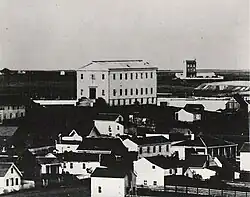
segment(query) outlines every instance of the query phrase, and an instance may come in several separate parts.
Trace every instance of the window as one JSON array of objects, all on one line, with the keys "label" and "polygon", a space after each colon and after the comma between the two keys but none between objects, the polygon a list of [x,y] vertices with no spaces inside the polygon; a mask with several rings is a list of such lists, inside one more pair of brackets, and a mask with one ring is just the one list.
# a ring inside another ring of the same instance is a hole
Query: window
[{"label": "window", "polygon": [[106,79],[105,78],[105,74],[102,74],[102,80]]},{"label": "window", "polygon": [[155,167],[156,166],[152,165],[152,169],[155,169]]},{"label": "window", "polygon": [[167,144],[166,146],[166,152],[170,151],[169,150],[169,146]]},{"label": "window", "polygon": [[11,186],[14,186],[14,178],[11,178]]},{"label": "window", "polygon": [[10,120],[12,117],[12,113],[10,113]]},{"label": "window", "polygon": [[105,96],[105,92],[106,91],[102,90],[102,96]]},{"label": "window", "polygon": [[17,178],[15,180],[17,186],[19,183],[19,179]]},{"label": "window", "polygon": [[81,74],[81,79],[83,79],[83,74]]},{"label": "window", "polygon": [[159,146],[159,152],[161,152],[161,146]]},{"label": "window", "polygon": [[116,96],[116,89],[113,89],[113,96]]},{"label": "window", "polygon": [[131,104],[132,103],[130,98],[129,100],[129,104]]},{"label": "window", "polygon": [[102,187],[98,186],[98,193],[99,193],[103,192],[101,190],[101,188]]},{"label": "window", "polygon": [[171,168],[169,172],[171,175],[173,172],[173,170]]},{"label": "window", "polygon": [[131,87],[130,94],[133,95],[133,89]]},{"label": "window", "polygon": [[83,89],[81,89],[81,95],[83,95]]},{"label": "window", "polygon": [[83,167],[84,170],[86,167],[85,163],[84,162],[82,167]]},{"label": "window", "polygon": [[120,80],[122,80],[122,73],[120,73]]},{"label": "window", "polygon": [[73,163],[70,163],[70,167],[72,170],[73,166]]},{"label": "window", "polygon": [[153,185],[156,186],[157,185],[157,181],[153,181]]},{"label": "window", "polygon": [[12,175],[14,171],[12,167],[11,170]]},{"label": "window", "polygon": [[116,78],[116,75],[114,73],[113,75],[113,80],[117,79]]},{"label": "window", "polygon": [[133,73],[131,73],[130,76],[131,80],[133,80]]},{"label": "window", "polygon": [[139,148],[139,153],[142,154],[142,147]]},{"label": "window", "polygon": [[153,72],[151,72],[151,78],[153,78]]},{"label": "window", "polygon": [[66,168],[66,163],[63,163],[63,168]]},{"label": "window", "polygon": [[143,73],[141,73],[141,79],[143,79]]},{"label": "window", "polygon": [[152,105],[154,102],[154,98],[152,98],[152,103],[151,101]]},{"label": "window", "polygon": [[147,72],[145,74],[147,80],[148,76],[148,73]]},{"label": "window", "polygon": [[143,104],[143,98],[141,98],[141,104]]},{"label": "window", "polygon": [[117,125],[117,130],[119,130],[119,125]]},{"label": "window", "polygon": [[144,180],[144,185],[147,185],[147,180]]},{"label": "window", "polygon": [[136,95],[138,95],[138,89],[136,87]]},{"label": "window", "polygon": [[9,186],[9,179],[6,179],[6,186]]},{"label": "window", "polygon": [[125,73],[125,80],[127,80],[128,76],[127,77],[127,73]]},{"label": "window", "polygon": [[153,94],[153,88],[151,88],[151,94]]},{"label": "window", "polygon": [[120,89],[120,96],[122,96],[122,89]]},{"label": "window", "polygon": [[125,89],[125,95],[127,95],[127,89]]},{"label": "window", "polygon": [[147,96],[148,92],[148,89],[146,87],[145,89],[145,93]]},{"label": "window", "polygon": [[141,88],[141,95],[143,95],[143,88]]},{"label": "window", "polygon": [[156,147],[154,145],[153,147],[153,153],[157,152],[156,151]]},{"label": "window", "polygon": [[138,79],[138,73],[136,73],[136,79]]},{"label": "window", "polygon": [[91,74],[91,79],[94,80],[95,80],[95,75],[93,74]]},{"label": "window", "polygon": [[150,147],[147,147],[147,152],[150,153]]}]

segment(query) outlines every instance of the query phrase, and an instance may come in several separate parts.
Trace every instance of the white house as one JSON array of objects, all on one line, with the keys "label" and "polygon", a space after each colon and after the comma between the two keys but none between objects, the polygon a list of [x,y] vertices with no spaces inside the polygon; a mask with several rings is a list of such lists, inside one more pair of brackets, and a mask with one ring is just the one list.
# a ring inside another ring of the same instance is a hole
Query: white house
[{"label": "white house", "polygon": [[61,163],[62,166],[62,170],[64,173],[68,173],[77,176],[77,178],[81,179],[90,178],[90,176],[97,167],[100,167],[100,161],[99,155],[95,154],[91,154],[73,153],[68,153],[70,154],[61,155],[63,160]]},{"label": "white house", "polygon": [[101,97],[110,105],[130,105],[138,102],[141,104],[157,104],[157,77],[156,75],[157,67],[149,65],[151,64],[142,60],[111,60],[109,61],[94,61],[82,67],[77,70],[77,99],[84,97],[94,100]]},{"label": "white house", "polygon": [[128,173],[118,170],[106,168],[96,168],[92,175],[91,176],[91,197],[124,197],[125,195],[134,193],[135,189],[135,177],[133,173],[132,174],[131,178],[130,179]]},{"label": "white house", "polygon": [[129,152],[138,152],[138,145],[130,139],[128,138],[126,139],[124,139],[123,142],[124,146],[127,147]]},{"label": "white house", "polygon": [[18,168],[16,167],[14,163],[9,163],[5,162],[7,163],[0,163],[0,194],[17,191],[21,189],[21,183],[22,175]]},{"label": "white house", "polygon": [[201,120],[201,114],[199,113],[194,113],[188,112],[184,109],[183,109],[179,110],[179,111],[175,113],[175,119],[179,121],[188,122],[193,122],[199,120]]},{"label": "white house", "polygon": [[101,135],[107,135],[115,137],[118,135],[123,135],[124,133],[124,127],[122,124],[124,120],[122,116],[118,114],[112,113],[100,113],[94,120],[94,125]]},{"label": "white house", "polygon": [[245,142],[240,150],[240,169],[241,171],[245,171],[250,173],[250,142]]},{"label": "white house", "polygon": [[60,140],[56,141],[56,149],[57,153],[70,152],[76,152],[77,149],[79,145],[82,141],[82,137],[74,130],[72,130],[69,134],[68,136],[63,136],[62,138],[60,133],[59,135],[59,139]]},{"label": "white house", "polygon": [[211,178],[211,177],[216,175],[216,171],[205,168],[201,168],[189,167],[184,174],[186,176],[190,178],[194,178],[196,175],[200,175],[201,179],[202,180],[206,180]]}]

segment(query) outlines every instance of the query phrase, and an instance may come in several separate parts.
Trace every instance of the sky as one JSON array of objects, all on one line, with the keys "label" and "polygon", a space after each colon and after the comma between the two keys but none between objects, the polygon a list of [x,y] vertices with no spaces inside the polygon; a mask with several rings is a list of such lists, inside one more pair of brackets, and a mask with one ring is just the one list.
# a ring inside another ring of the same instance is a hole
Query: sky
[{"label": "sky", "polygon": [[196,58],[198,67],[202,69],[208,68],[225,69],[250,69],[249,47],[250,43],[249,20],[249,0],[69,0],[0,0],[0,68],[45,70],[50,69],[76,69],[94,60],[137,59],[142,59],[149,62],[160,69],[183,69],[183,61],[187,59]]}]

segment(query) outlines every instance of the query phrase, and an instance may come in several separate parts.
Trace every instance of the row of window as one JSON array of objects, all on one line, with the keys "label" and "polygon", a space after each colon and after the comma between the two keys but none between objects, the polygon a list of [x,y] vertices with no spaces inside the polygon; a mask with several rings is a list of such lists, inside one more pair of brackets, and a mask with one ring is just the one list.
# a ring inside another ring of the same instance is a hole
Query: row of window
[{"label": "row of window", "polygon": [[[156,186],[157,186],[157,181],[153,181],[153,185]],[[147,185],[148,184],[146,179],[145,181],[144,179],[144,185]]]},{"label": "row of window", "polygon": [[[155,102],[155,98],[153,97],[151,98],[142,98],[138,99],[140,98],[136,99],[138,98],[132,99],[116,99],[110,100],[110,104],[113,105],[124,105],[129,104],[127,105],[142,104],[151,104],[149,103],[153,104]],[[150,101],[151,99],[151,103]]]},{"label": "row of window", "polygon": [[[140,73],[129,73],[131,74],[126,73],[122,73],[118,74],[119,75],[119,79],[121,80],[123,79],[128,80],[130,78],[131,80],[135,79],[139,79],[139,78],[143,79],[143,78],[147,79],[149,78],[153,78],[153,72],[147,73],[149,72],[144,72]],[[91,74],[90,76],[91,80],[95,80],[96,79],[95,74]],[[115,72],[113,75],[113,80],[116,80],[117,76],[117,74]],[[102,80],[105,80],[105,74],[102,74],[101,77]],[[84,79],[84,75],[82,73],[81,75],[81,79]]]},{"label": "row of window", "polygon": [[[152,149],[152,153],[156,153],[156,147],[158,146],[153,146]],[[158,147],[158,152],[162,152],[162,147],[160,144]],[[150,153],[151,152],[151,148],[149,145],[147,148],[147,153]],[[140,147],[139,152],[141,155],[143,152],[143,147]],[[167,144],[166,146],[166,152],[170,151],[169,150],[169,146]]]},{"label": "row of window", "polygon": [[[70,165],[70,169],[73,169],[74,167],[74,163],[71,162]],[[82,169],[85,169],[86,167],[85,163],[82,164]],[[63,165],[63,168],[66,168],[66,163],[61,164]]]},{"label": "row of window", "polygon": [[[135,95],[139,95],[139,89],[137,88],[135,89],[131,88],[129,92],[128,89],[123,89],[125,90],[121,89],[119,91],[119,95],[122,96],[124,94],[126,97],[130,92],[130,95],[133,95],[135,92]],[[141,88],[140,91],[140,95],[144,95],[145,93],[145,95],[149,94],[149,90],[150,90],[150,94],[153,94],[154,93],[153,88],[148,89],[150,88]],[[113,89],[113,96],[116,96],[117,94],[117,90],[115,89]]]},{"label": "row of window", "polygon": [[3,109],[11,110],[24,109],[26,108],[23,106],[0,106],[0,110],[5,110]]},{"label": "row of window", "polygon": [[[18,113],[9,113],[9,116],[6,116],[8,115],[4,113],[3,115],[3,119],[10,119],[14,118],[23,117],[24,115],[24,113],[20,113],[16,112]],[[1,115],[0,118],[1,120]]]},{"label": "row of window", "polygon": [[[6,186],[14,186],[14,178],[9,178],[11,179],[6,179]],[[17,178],[15,178],[15,185],[19,185],[19,179]]]}]

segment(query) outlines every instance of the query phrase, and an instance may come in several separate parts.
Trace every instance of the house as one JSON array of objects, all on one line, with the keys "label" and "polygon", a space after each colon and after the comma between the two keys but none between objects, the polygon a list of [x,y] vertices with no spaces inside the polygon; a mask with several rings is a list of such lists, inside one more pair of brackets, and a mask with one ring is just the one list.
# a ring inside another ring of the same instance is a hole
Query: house
[{"label": "house", "polygon": [[74,153],[62,153],[64,154],[57,155],[60,159],[61,157],[61,164],[63,173],[66,173],[71,174],[77,176],[78,179],[90,178],[90,176],[97,167],[100,167],[100,158],[98,154],[92,154]]},{"label": "house", "polygon": [[175,113],[175,119],[178,121],[188,122],[192,122],[196,121],[201,120],[201,113],[197,112],[189,112],[184,109],[180,109],[179,111]]},{"label": "house", "polygon": [[115,137],[118,135],[123,135],[124,133],[124,126],[121,124],[124,122],[124,118],[119,114],[111,113],[99,113],[95,119],[94,120],[94,126],[101,135],[107,135]]},{"label": "house", "polygon": [[191,139],[182,141],[183,142],[172,143],[171,148],[172,152],[178,152],[179,158],[184,160],[191,154],[195,154],[193,153],[204,155],[210,154],[213,157],[221,156],[225,156],[227,158],[234,158],[236,157],[237,149],[237,144],[221,139],[211,136],[205,135],[201,135],[195,137]]},{"label": "house", "polygon": [[62,138],[60,133],[59,135],[59,139],[60,140],[56,141],[56,149],[57,153],[70,152],[70,151],[75,152],[79,145],[82,141],[82,137],[74,130],[72,130],[69,134],[68,136],[63,136]]},{"label": "house", "polygon": [[240,152],[240,171],[246,172],[250,173],[250,142],[245,142],[241,148],[239,152]]},{"label": "house", "polygon": [[77,70],[77,99],[84,97],[94,100],[98,98],[102,98],[110,105],[131,105],[136,103],[145,104],[157,104],[157,77],[156,75],[157,67],[149,65],[151,64],[142,60],[108,60],[106,61],[94,61],[82,67]]},{"label": "house", "polygon": [[14,163],[10,162],[3,162],[5,163],[0,163],[0,194],[2,194],[17,191],[21,189],[22,183],[21,185],[22,175],[21,173]]},{"label": "house", "polygon": [[164,185],[164,180],[166,176],[178,175],[182,175],[183,173],[183,167],[180,162],[179,160],[176,160],[172,158],[167,158],[163,156],[153,156],[155,157],[141,158],[135,162],[134,160],[134,169],[137,177],[136,178],[136,184],[138,185],[142,185],[148,187],[163,187]]},{"label": "house", "polygon": [[122,141],[125,147],[127,147],[129,152],[138,152],[138,145],[129,138],[124,138],[126,139],[122,139],[124,140]]},{"label": "house", "polygon": [[96,168],[92,175],[91,176],[91,197],[123,197],[127,195],[128,194],[135,194],[136,187],[135,182],[135,174],[132,172],[128,172],[118,169],[120,170],[113,168]]},{"label": "house", "polygon": [[187,168],[185,172],[184,171],[184,175],[190,178],[204,180],[210,179],[211,177],[216,175],[216,171],[208,168],[209,166],[209,156],[207,155],[192,155],[187,159],[186,164]]},{"label": "house", "polygon": [[19,127],[13,126],[0,126],[0,152],[4,154],[5,153],[9,150],[6,150],[12,146],[8,143],[8,141],[14,134],[18,128]]},{"label": "house", "polygon": [[162,136],[152,136],[148,137],[139,137],[131,139],[133,142],[137,144],[138,148],[138,156],[139,158],[144,157],[150,157],[159,155],[168,156],[166,155],[171,155],[170,148],[171,148],[171,144],[170,141],[166,138]]}]

